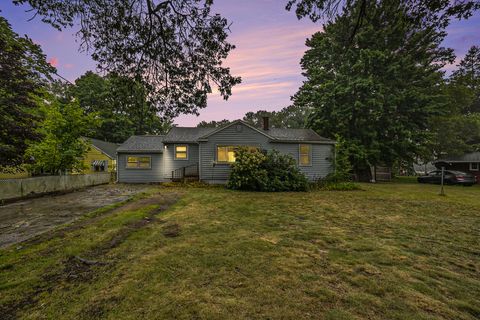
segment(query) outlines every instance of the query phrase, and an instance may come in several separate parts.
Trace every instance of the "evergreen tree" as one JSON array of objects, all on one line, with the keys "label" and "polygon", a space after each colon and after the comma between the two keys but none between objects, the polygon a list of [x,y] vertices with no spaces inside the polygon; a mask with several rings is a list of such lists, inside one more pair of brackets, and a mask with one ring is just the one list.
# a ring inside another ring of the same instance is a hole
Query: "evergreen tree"
[{"label": "evergreen tree", "polygon": [[47,63],[46,58],[40,47],[32,42],[28,37],[21,37],[12,30],[10,25],[6,19],[0,16],[0,121],[1,125],[0,132],[0,167],[5,166],[12,167],[22,163],[24,154],[27,147],[26,140],[35,140],[39,138],[35,130],[35,126],[40,119],[36,97],[40,96],[50,80],[50,76],[55,70],[51,65]]},{"label": "evergreen tree", "polygon": [[452,50],[439,47],[446,34],[440,29],[427,26],[410,16],[402,1],[395,1],[368,2],[367,12],[368,18],[352,39],[349,39],[350,31],[355,23],[359,8],[355,5],[347,6],[342,14],[333,22],[325,24],[323,32],[317,33],[307,41],[308,50],[302,60],[301,64],[307,79],[293,99],[296,105],[313,108],[307,124],[323,136],[334,138],[337,134],[345,139],[351,151],[351,163],[355,172],[363,179],[370,179],[370,166],[382,164],[391,165],[397,160],[410,160],[421,152],[420,148],[431,138],[431,133],[427,132],[430,117],[443,113],[445,105],[440,88],[443,81],[441,68],[448,62],[452,62],[454,57]]}]

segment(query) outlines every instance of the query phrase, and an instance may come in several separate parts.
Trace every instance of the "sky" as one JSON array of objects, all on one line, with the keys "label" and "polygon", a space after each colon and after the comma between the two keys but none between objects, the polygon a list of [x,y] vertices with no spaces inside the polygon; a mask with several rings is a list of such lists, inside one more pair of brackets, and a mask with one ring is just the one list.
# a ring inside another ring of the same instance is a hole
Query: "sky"
[{"label": "sky", "polygon": [[[295,13],[284,10],[287,0],[217,0],[213,10],[225,17],[232,23],[229,42],[236,46],[224,63],[230,67],[233,75],[242,77],[242,83],[232,89],[233,94],[226,102],[217,94],[213,93],[208,96],[208,106],[200,111],[200,115],[183,115],[175,119],[175,123],[182,126],[193,126],[202,121],[242,118],[247,111],[265,110],[269,111],[278,110],[290,104],[290,97],[295,94],[304,79],[301,74],[300,60],[306,49],[305,40],[314,33],[322,30],[322,24],[312,22],[307,19],[297,20]],[[32,13],[24,12],[29,8],[25,6],[14,6],[11,0],[0,0],[0,14],[10,22],[14,31],[21,35],[27,34],[33,41],[42,46],[49,62],[57,68],[59,74],[72,82],[88,70],[96,70],[96,65],[87,52],[79,52],[79,44],[75,38],[75,29],[68,29],[60,32],[43,23],[37,18],[31,21]],[[480,45],[480,14],[478,13],[468,20],[452,22],[447,31],[448,35],[443,45],[454,49],[457,56],[456,64],[460,61],[472,45]],[[456,67],[452,65],[446,67],[447,73]]]}]

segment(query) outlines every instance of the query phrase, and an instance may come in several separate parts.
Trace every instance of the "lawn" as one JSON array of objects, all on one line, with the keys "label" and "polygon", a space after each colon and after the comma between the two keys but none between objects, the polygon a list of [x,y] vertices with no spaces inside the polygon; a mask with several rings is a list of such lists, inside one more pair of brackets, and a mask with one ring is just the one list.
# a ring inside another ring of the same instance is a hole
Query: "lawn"
[{"label": "lawn", "polygon": [[257,193],[235,192],[216,187],[156,187],[124,204],[100,209],[81,220],[32,240],[0,251],[0,311],[2,318],[113,319],[226,319],[312,319],[476,319],[480,317],[480,187],[446,187],[446,197],[438,196],[438,186],[403,183],[362,185],[363,191],[292,193]]}]

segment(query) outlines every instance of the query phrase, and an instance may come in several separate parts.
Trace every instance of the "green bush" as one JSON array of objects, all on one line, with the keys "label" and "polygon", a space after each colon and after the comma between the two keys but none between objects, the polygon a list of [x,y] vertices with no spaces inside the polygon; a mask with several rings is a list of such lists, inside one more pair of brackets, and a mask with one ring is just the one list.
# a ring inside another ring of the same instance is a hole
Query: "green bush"
[{"label": "green bush", "polygon": [[246,148],[238,148],[236,151],[236,160],[232,167],[228,183],[227,188],[238,190],[263,191],[273,192],[282,191],[306,191],[308,188],[308,181],[304,174],[297,168],[295,160],[290,155],[283,155],[276,151],[263,152],[259,151],[253,151]]}]

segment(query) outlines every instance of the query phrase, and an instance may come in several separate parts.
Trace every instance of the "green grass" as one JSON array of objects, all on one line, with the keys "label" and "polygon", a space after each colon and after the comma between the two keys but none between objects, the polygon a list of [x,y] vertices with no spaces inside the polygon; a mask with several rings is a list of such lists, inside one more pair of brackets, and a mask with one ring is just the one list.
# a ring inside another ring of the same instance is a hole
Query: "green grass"
[{"label": "green grass", "polygon": [[[27,243],[19,250],[14,247],[0,251],[0,309],[11,315],[14,308],[18,311],[14,316],[27,319],[51,318],[68,319],[170,319],[174,318],[235,319],[269,318],[296,319],[475,319],[480,317],[480,234],[480,187],[446,187],[447,197],[438,196],[439,186],[402,183],[403,184],[361,184],[362,191],[291,193],[255,193],[230,191],[222,188],[194,188],[160,187],[146,199],[138,199],[112,211],[93,216],[91,223],[84,223],[81,228],[73,228],[43,241]],[[86,267],[71,263],[72,255],[108,263]],[[180,194],[178,202],[163,211],[159,210],[171,193]],[[173,228],[179,234],[166,233]],[[144,220],[154,215],[156,219]]]}]

